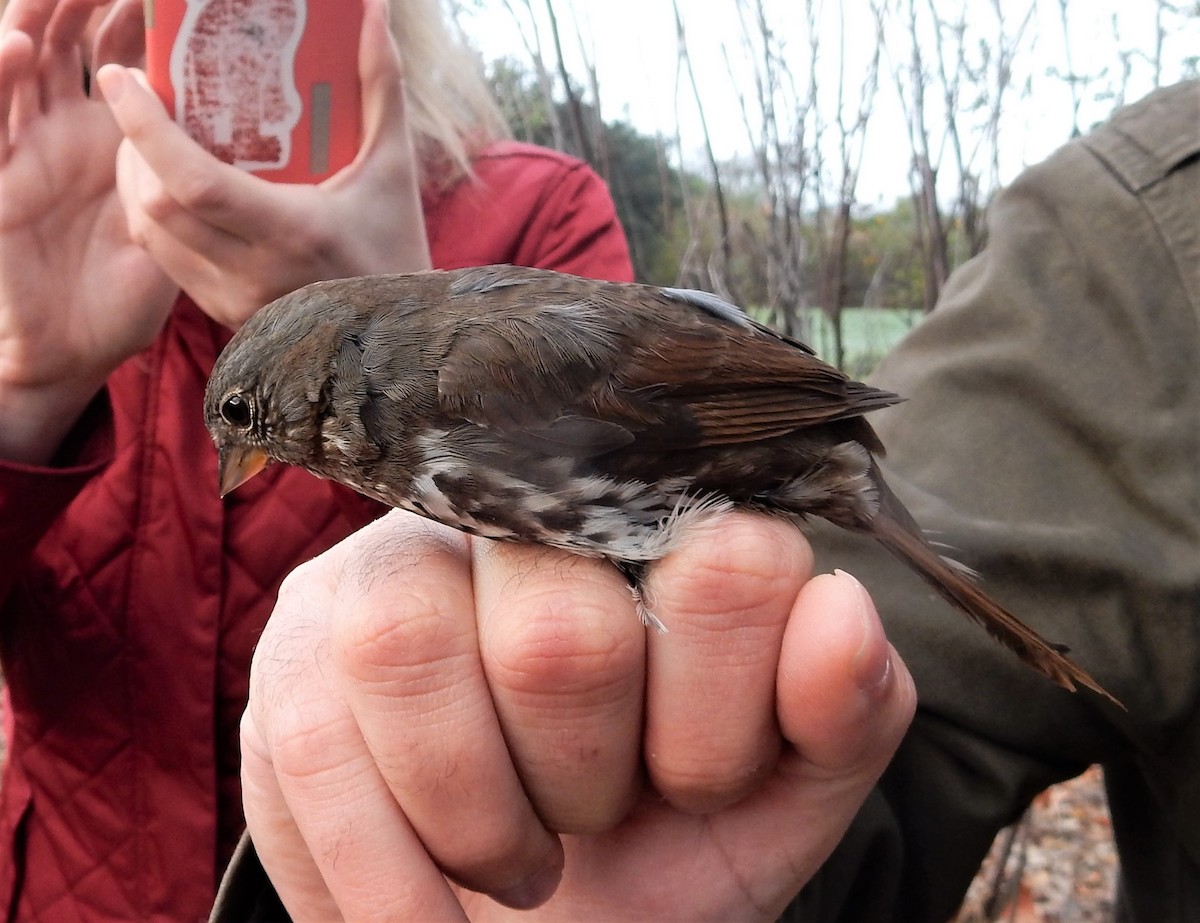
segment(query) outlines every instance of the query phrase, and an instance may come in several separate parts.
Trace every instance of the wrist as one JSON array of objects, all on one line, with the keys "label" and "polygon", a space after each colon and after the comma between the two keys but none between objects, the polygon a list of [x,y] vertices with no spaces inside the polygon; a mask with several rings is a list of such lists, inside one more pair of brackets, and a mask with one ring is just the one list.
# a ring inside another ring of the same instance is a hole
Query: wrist
[{"label": "wrist", "polygon": [[74,381],[51,385],[25,386],[0,383],[0,459],[31,465],[47,465],[52,462],[64,440],[102,387],[104,382]]}]

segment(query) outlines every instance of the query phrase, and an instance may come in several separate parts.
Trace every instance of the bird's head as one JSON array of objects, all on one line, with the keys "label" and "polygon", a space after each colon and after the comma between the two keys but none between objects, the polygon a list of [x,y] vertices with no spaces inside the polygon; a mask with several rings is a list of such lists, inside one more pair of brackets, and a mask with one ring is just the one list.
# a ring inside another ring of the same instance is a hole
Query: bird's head
[{"label": "bird's head", "polygon": [[207,385],[204,403],[204,422],[219,452],[219,492],[224,496],[261,471],[271,460],[311,467],[314,442],[318,440],[319,419],[330,373],[329,360],[336,352],[329,347],[334,325],[328,317],[328,302],[318,284],[294,291],[259,310],[237,333],[219,356]]}]

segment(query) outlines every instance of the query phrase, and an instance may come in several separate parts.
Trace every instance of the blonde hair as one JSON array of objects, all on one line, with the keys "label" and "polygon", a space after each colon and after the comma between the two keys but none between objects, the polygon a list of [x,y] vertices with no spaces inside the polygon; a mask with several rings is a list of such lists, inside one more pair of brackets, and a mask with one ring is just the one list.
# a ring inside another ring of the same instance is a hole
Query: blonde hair
[{"label": "blonde hair", "polygon": [[488,142],[509,136],[508,127],[486,84],[478,55],[463,41],[452,35],[445,17],[442,0],[389,0],[391,27],[401,54],[404,68],[408,119],[427,185],[444,186],[470,174],[472,159]]}]

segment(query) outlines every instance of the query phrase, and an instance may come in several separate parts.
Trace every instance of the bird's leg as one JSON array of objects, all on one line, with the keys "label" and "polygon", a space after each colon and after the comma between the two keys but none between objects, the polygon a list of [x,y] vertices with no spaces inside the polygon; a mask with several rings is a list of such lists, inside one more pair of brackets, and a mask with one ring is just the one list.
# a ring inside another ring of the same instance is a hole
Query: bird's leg
[{"label": "bird's leg", "polygon": [[615,562],[618,568],[624,575],[629,583],[638,616],[643,625],[654,629],[660,633],[665,633],[669,630],[665,625],[652,611],[648,592],[643,581],[645,575],[646,567],[645,562]]}]

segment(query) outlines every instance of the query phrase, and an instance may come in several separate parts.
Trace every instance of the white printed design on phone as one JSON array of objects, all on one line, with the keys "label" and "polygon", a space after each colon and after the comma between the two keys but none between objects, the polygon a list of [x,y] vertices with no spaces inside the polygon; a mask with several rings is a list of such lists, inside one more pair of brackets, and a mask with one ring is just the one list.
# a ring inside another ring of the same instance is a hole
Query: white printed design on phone
[{"label": "white printed design on phone", "polygon": [[170,74],[176,97],[176,120],[199,143],[222,160],[249,170],[285,167],[291,159],[291,134],[302,113],[302,102],[295,80],[295,57],[306,19],[306,0],[187,0],[187,9],[171,53]]}]

